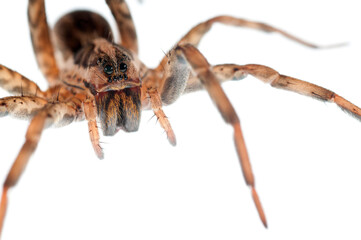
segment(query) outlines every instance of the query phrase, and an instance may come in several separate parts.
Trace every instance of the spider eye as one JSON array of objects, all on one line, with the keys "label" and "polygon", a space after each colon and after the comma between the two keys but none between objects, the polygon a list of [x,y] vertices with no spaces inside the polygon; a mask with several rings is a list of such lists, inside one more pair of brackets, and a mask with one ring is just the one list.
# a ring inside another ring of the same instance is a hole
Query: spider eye
[{"label": "spider eye", "polygon": [[104,71],[107,75],[111,75],[113,72],[113,67],[111,65],[107,65],[104,67]]},{"label": "spider eye", "polygon": [[119,66],[119,70],[122,72],[126,72],[127,68],[127,65],[124,63],[120,63]]}]

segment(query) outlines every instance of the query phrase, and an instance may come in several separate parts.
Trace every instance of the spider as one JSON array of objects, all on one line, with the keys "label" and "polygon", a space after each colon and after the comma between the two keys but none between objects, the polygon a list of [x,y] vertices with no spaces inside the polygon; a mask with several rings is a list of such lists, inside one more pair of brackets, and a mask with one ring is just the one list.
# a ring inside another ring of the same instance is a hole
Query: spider
[{"label": "spider", "polygon": [[[113,135],[120,129],[131,132],[138,130],[141,110],[152,109],[166,132],[171,145],[175,144],[175,136],[162,109],[162,105],[171,105],[181,94],[206,88],[226,122],[231,124],[235,132],[235,140],[246,182],[249,186],[262,222],[266,226],[266,220],[255,189],[252,173],[246,151],[238,118],[227,98],[220,87],[218,81],[239,80],[250,74],[277,87],[283,88],[324,100],[332,100],[349,112],[359,116],[360,109],[332,92],[296,79],[280,75],[274,70],[262,65],[240,65],[230,64],[211,67],[196,47],[202,36],[212,24],[218,22],[226,24],[257,28],[268,31],[275,31],[287,36],[292,37],[281,31],[267,25],[225,16],[217,17],[198,25],[181,39],[166,55],[156,69],[149,69],[137,59],[137,48],[134,27],[127,9],[124,1],[107,1],[117,21],[121,39],[121,46],[113,44],[113,37],[107,23],[98,14],[87,12],[74,12],[64,17],[55,25],[54,32],[56,36],[54,43],[50,41],[46,22],[41,16],[45,13],[43,1],[29,1],[30,22],[33,44],[39,66],[51,87],[44,92],[33,82],[2,65],[1,68],[2,88],[20,96],[4,98],[0,102],[2,113],[19,117],[32,119],[26,136],[26,141],[4,185],[0,215],[5,215],[7,190],[16,183],[27,161],[35,149],[43,129],[52,125],[63,126],[78,120],[87,120],[92,145],[98,157],[103,158],[103,152],[100,146],[96,120],[98,119],[104,135]],[[84,22],[91,23],[91,34],[86,31],[87,25],[79,28],[84,30],[84,36],[77,34],[77,24]],[[62,54],[55,60],[54,49]],[[315,47],[298,39],[293,39],[301,43]],[[81,36],[79,39],[70,36]]]}]

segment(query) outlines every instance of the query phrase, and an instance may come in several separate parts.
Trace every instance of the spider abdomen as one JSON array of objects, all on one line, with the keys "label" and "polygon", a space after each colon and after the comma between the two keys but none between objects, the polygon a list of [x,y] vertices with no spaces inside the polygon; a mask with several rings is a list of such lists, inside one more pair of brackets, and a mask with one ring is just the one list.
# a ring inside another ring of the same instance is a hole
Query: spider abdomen
[{"label": "spider abdomen", "polygon": [[69,13],[60,18],[55,25],[54,29],[55,43],[57,49],[62,54],[63,60],[67,60],[69,57],[73,57],[78,51],[90,43],[97,38],[103,38],[109,40],[111,43],[113,40],[113,36],[110,25],[108,23],[102,16],[94,12],[87,11],[83,10],[77,10]]}]

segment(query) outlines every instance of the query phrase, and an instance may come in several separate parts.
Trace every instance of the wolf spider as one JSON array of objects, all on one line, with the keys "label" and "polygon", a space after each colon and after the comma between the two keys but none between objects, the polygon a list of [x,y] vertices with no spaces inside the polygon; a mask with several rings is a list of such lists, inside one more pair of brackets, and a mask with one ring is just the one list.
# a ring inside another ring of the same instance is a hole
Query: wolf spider
[{"label": "wolf spider", "polygon": [[[154,69],[147,68],[137,57],[138,50],[137,37],[134,25],[126,3],[121,0],[110,0],[106,1],[116,21],[122,43],[116,44],[113,40],[113,35],[109,25],[101,15],[88,11],[77,11],[64,15],[51,30],[55,37],[51,39],[45,13],[44,0],[29,0],[28,13],[32,41],[38,64],[50,87],[44,92],[33,82],[20,74],[0,64],[0,87],[17,96],[0,98],[0,112],[2,117],[7,115],[31,120],[26,135],[26,139],[4,183],[0,207],[0,235],[4,219],[8,200],[7,195],[9,189],[16,185],[30,157],[35,150],[43,130],[51,126],[61,127],[76,121],[87,120],[91,143],[98,158],[102,159],[104,155],[101,147],[97,121],[99,121],[104,136],[113,136],[121,129],[127,132],[137,131],[140,123],[140,114],[142,110],[153,110],[172,145],[176,145],[176,137],[168,120],[161,107],[172,104],[183,94],[205,89],[208,93],[225,121],[233,127],[236,148],[246,183],[250,188],[255,205],[263,225],[267,228],[267,221],[255,188],[254,177],[244,141],[239,119],[235,111],[220,85],[224,81],[244,79],[248,74],[274,87],[291,91],[325,101],[333,102],[359,119],[361,115],[361,109],[333,92],[313,84],[280,74],[269,67],[255,64],[241,65],[234,64],[210,65],[197,47],[203,36],[210,30],[214,23],[251,28],[267,32],[275,32],[306,46],[313,48],[319,47],[308,43],[285,32],[269,25],[228,16],[214,17],[197,25],[181,38]],[[59,53],[55,58],[55,52]]]}]

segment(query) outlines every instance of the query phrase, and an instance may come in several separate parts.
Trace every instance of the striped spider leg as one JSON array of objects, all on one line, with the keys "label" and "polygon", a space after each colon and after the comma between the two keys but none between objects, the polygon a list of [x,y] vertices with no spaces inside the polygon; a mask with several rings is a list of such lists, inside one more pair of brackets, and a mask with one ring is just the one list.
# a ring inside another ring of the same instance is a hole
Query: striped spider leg
[{"label": "striped spider leg", "polygon": [[[0,233],[1,233],[7,206],[7,193],[10,188],[16,185],[27,164],[29,159],[35,150],[41,137],[42,131],[46,128],[51,126],[60,127],[65,126],[75,121],[84,119],[81,104],[83,96],[70,94],[66,89],[52,88],[43,93],[36,84],[18,73],[11,70],[3,66],[0,66],[0,78],[1,86],[10,92],[19,96],[4,97],[0,99],[0,116],[5,116],[9,115],[21,119],[30,119],[31,121],[25,136],[25,141],[12,166],[4,182],[0,206]],[[57,93],[56,98],[53,98],[55,92]]]}]

